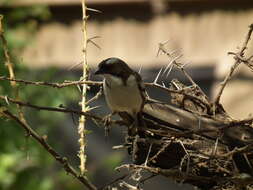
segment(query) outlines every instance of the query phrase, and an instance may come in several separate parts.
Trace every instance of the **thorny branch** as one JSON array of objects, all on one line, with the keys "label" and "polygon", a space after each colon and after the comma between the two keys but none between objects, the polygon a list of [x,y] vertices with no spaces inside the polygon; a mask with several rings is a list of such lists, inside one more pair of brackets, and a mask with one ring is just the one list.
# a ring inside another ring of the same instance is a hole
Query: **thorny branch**
[{"label": "thorny branch", "polygon": [[[4,101],[8,104],[11,103],[26,107],[28,107],[39,110],[51,111],[55,112],[70,113],[74,114],[83,115],[87,117],[95,120],[102,123],[103,121],[103,117],[98,116],[98,115],[87,112],[83,112],[78,110],[69,109],[61,107],[57,108],[57,107],[37,106],[39,105],[30,104],[29,102],[24,102],[17,100],[15,100],[6,96],[1,96],[0,94],[0,99]],[[112,120],[111,119],[110,124],[115,124],[124,125],[125,123],[121,120]]]},{"label": "thorny branch", "polygon": [[[78,133],[80,137],[79,139],[79,143],[80,147],[78,157],[79,155],[80,161],[80,171],[83,176],[86,171],[86,165],[87,157],[86,152],[87,142],[86,133],[87,135],[86,124],[86,119],[84,115],[81,115],[79,119]],[[83,65],[82,63],[83,71],[82,80],[87,82],[89,74],[89,70],[87,60],[87,21],[88,17],[86,14],[87,9],[86,4],[86,0],[81,0],[82,8],[82,22],[83,42],[83,50],[82,48],[83,54]],[[83,84],[82,87],[82,96],[80,104],[81,105],[81,109],[84,113],[88,111],[88,106],[86,105],[87,85],[88,84]]]},{"label": "thorny branch", "polygon": [[[0,76],[0,80],[5,81],[15,81],[15,82],[27,85],[42,86],[46,86],[56,88],[63,88],[71,86],[75,86],[79,85],[86,84],[89,86],[102,86],[102,82],[98,81],[89,81],[91,80],[85,81],[68,81],[61,83],[53,83],[41,81],[31,81],[20,79],[12,79],[4,76]],[[156,83],[144,83],[144,85],[153,87],[161,89],[169,93],[176,93],[181,94],[187,97],[188,98],[198,101],[209,107],[209,104],[197,97],[186,93],[184,89],[176,90],[170,89],[164,86],[160,85]],[[99,95],[100,97],[100,92]]]},{"label": "thorny branch", "polygon": [[[0,15],[0,37],[2,42],[4,54],[5,60],[5,64],[8,69],[9,73],[10,79],[14,79],[15,77],[12,63],[11,63],[9,50],[7,45],[7,41],[4,35],[4,31],[2,23],[3,17],[3,15]],[[12,82],[11,85],[14,86],[15,86],[15,82]]]},{"label": "thorny branch", "polygon": [[60,156],[46,141],[47,138],[43,136],[38,135],[26,122],[24,122],[21,120],[16,116],[9,111],[7,110],[3,110],[5,111],[2,111],[5,116],[15,121],[26,131],[28,135],[32,136],[37,142],[43,146],[46,151],[52,155],[55,159],[57,161],[62,165],[66,172],[70,174],[78,180],[83,184],[90,190],[95,190],[97,189],[85,176],[81,175],[78,174],[75,170],[69,163],[67,160],[67,158]]},{"label": "thorny branch", "polygon": [[[170,58],[172,58],[171,66],[172,65],[174,65],[182,71],[182,72],[192,84],[194,87],[198,88],[198,89],[205,98],[206,102],[210,102],[208,101],[209,99],[199,86],[198,86],[192,78],[186,71],[184,67],[186,66],[184,65],[183,65],[176,60],[178,59],[173,59],[171,55],[171,53],[170,53],[166,50],[165,46],[166,42],[165,44],[163,43],[159,43],[159,48],[158,52],[160,52],[160,51],[165,54]],[[180,58],[179,56],[178,58]]]},{"label": "thorny branch", "polygon": [[98,86],[102,85],[102,82],[96,81],[78,81],[66,81],[62,83],[53,83],[41,81],[31,81],[19,79],[14,79],[3,76],[0,76],[0,80],[7,81],[13,81],[27,85],[44,86],[46,86],[56,88],[64,88],[64,87],[80,85],[86,84],[90,86]]},{"label": "thorny branch", "polygon": [[[2,43],[4,54],[5,61],[5,65],[8,69],[9,75],[11,80],[15,80],[14,68],[12,61],[11,63],[10,54],[10,50],[9,52],[7,41],[4,35],[4,30],[2,24],[3,17],[4,16],[0,15],[0,35]],[[19,97],[19,89],[15,81],[12,81],[10,80],[10,83],[14,93],[14,96],[18,101]],[[24,122],[26,122],[26,120],[24,116],[24,114],[21,107],[17,103],[17,106],[16,104],[19,116],[19,118]]]},{"label": "thorny branch", "polygon": [[[220,99],[223,92],[228,82],[231,78],[234,72],[241,62],[242,61],[235,56],[235,60],[233,64],[230,69],[229,73],[227,74],[225,78],[221,84],[220,90],[218,92],[216,97],[214,101],[214,104],[217,105],[220,103]],[[237,55],[241,57],[244,57],[244,53],[247,48],[248,43],[251,37],[251,36],[253,29],[253,25],[252,23],[249,27],[249,30],[247,34],[244,42],[241,48],[241,49]]]}]

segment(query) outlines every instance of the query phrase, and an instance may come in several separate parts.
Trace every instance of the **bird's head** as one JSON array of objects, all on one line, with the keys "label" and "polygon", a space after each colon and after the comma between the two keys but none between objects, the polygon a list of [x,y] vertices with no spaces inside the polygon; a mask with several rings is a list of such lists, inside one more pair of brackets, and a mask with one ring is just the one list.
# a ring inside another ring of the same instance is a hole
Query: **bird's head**
[{"label": "bird's head", "polygon": [[98,68],[98,69],[95,73],[95,75],[105,75],[107,74],[119,77],[123,77],[127,75],[127,76],[131,74],[133,72],[131,68],[122,60],[118,58],[113,57],[111,58],[106,59],[99,63]]}]

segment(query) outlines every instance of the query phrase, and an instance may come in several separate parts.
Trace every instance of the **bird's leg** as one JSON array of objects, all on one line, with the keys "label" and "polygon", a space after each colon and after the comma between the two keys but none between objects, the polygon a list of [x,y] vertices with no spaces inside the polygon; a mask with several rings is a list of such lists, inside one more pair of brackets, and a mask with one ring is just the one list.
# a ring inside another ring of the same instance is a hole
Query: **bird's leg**
[{"label": "bird's leg", "polygon": [[145,137],[145,129],[147,128],[146,125],[145,121],[144,121],[142,112],[138,112],[137,115],[137,120],[138,124],[137,129],[138,135],[141,137]]},{"label": "bird's leg", "polygon": [[143,136],[143,134],[144,134],[142,129],[145,129],[145,123],[142,117],[142,113],[140,112],[134,114],[134,118],[133,122],[129,127],[129,136],[134,136],[138,133],[139,136]]},{"label": "bird's leg", "polygon": [[113,112],[109,114],[105,116],[104,115],[103,122],[103,123],[105,127],[105,137],[109,137],[108,136],[110,129],[110,125],[112,116],[116,114],[116,112]]}]

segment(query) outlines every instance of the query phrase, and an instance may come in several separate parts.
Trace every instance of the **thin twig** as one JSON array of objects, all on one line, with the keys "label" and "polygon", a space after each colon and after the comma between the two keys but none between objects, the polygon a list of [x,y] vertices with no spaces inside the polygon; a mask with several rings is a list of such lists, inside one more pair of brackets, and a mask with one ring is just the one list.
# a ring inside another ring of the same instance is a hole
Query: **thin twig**
[{"label": "thin twig", "polygon": [[[4,100],[2,101],[6,101],[6,100],[10,103],[17,104],[21,106],[29,107],[34,109],[41,110],[57,112],[77,114],[79,115],[83,115],[89,118],[94,119],[97,121],[102,122],[103,122],[103,117],[98,116],[98,115],[86,112],[84,112],[77,110],[70,109],[64,108],[49,107],[45,106],[40,106],[28,103],[29,102],[24,102],[10,98],[6,96],[1,96],[0,94],[0,99]],[[115,124],[124,125],[124,122],[121,120],[112,120],[111,119],[110,124]]]},{"label": "thin twig", "polygon": [[[2,23],[3,17],[4,16],[0,15],[0,35],[2,43],[4,54],[5,61],[5,65],[8,69],[9,74],[9,78],[13,80],[11,81],[10,82],[11,86],[13,90],[15,99],[18,100],[19,100],[19,89],[14,80],[15,80],[14,67],[13,63],[11,62],[10,55],[10,50],[9,52],[7,41],[4,35],[4,31]],[[20,119],[24,122],[26,122],[26,120],[23,112],[21,107],[17,103],[17,108],[19,116]]]},{"label": "thin twig", "polygon": [[81,85],[85,84],[91,86],[101,86],[102,84],[102,82],[98,81],[79,81],[66,81],[62,83],[53,83],[41,81],[31,81],[19,79],[14,79],[3,76],[0,76],[0,80],[13,81],[27,85],[43,86],[47,86],[55,88],[62,88],[70,86]]},{"label": "thin twig", "polygon": [[[231,78],[234,72],[241,62],[239,59],[235,59],[234,63],[233,64],[230,69],[229,73],[226,76],[221,84],[221,86],[219,90],[215,99],[214,100],[214,105],[218,105],[220,101],[221,96],[228,82]],[[246,49],[252,33],[253,29],[253,25],[252,23],[249,27],[249,30],[246,36],[245,40],[241,49],[239,52],[239,55],[243,57],[244,56],[244,52]]]},{"label": "thin twig", "polygon": [[44,149],[54,157],[56,161],[57,161],[62,165],[66,172],[70,174],[78,180],[90,190],[95,190],[97,189],[87,178],[83,176],[78,174],[75,170],[70,164],[67,160],[67,158],[60,156],[60,154],[55,151],[46,141],[46,138],[40,136],[26,123],[21,120],[16,116],[7,110],[4,110],[3,112],[5,116],[17,122],[27,133],[28,134],[40,144],[41,144]]},{"label": "thin twig", "polygon": [[155,161],[161,153],[163,153],[170,144],[171,146],[172,141],[168,142],[166,142],[161,148],[154,156],[149,159],[149,162],[152,162],[154,159],[154,163]]},{"label": "thin twig", "polygon": [[[102,84],[102,82],[98,81],[68,81],[61,83],[53,83],[41,81],[31,81],[19,79],[12,79],[4,76],[0,76],[0,80],[13,81],[27,85],[44,86],[46,86],[56,88],[62,88],[70,86],[86,84],[90,86],[101,86]],[[174,90],[158,84],[152,83],[144,83],[144,85],[162,89],[163,90],[164,90],[171,93],[176,93],[184,95],[189,98],[192,99],[194,99],[200,102],[209,107],[209,104],[208,104],[201,99],[195,96],[185,93],[185,91],[183,89],[179,90]]]},{"label": "thin twig", "polygon": [[246,145],[242,147],[238,148],[237,147],[233,149],[233,150],[229,152],[218,156],[219,157],[224,158],[228,158],[234,155],[235,154],[244,153],[248,153],[252,151],[253,149],[253,143]]},{"label": "thin twig", "polygon": [[[10,60],[10,55],[7,43],[7,41],[4,36],[4,31],[2,23],[3,17],[3,15],[0,15],[0,37],[2,42],[4,54],[5,60],[5,64],[8,69],[9,73],[9,77],[12,79],[16,78],[15,77],[14,73],[13,66]],[[14,86],[15,86],[15,82],[11,82],[11,85]]]},{"label": "thin twig", "polygon": [[100,89],[95,96],[94,96],[86,102],[86,105],[90,104],[90,103],[95,101],[96,100],[101,96],[102,96],[103,92],[103,89],[101,85]]}]

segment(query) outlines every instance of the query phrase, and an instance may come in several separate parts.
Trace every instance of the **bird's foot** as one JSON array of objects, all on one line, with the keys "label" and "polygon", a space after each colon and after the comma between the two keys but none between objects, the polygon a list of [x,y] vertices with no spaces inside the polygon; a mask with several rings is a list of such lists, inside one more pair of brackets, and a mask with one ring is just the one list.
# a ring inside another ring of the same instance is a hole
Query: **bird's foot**
[{"label": "bird's foot", "polygon": [[106,126],[110,125],[111,121],[112,121],[111,116],[112,118],[112,114],[107,114],[109,115],[104,116],[102,120],[103,124]]},{"label": "bird's foot", "polygon": [[111,127],[111,125],[110,125],[112,120],[112,116],[115,114],[113,113],[106,115],[103,119],[102,121],[105,127],[105,137],[108,137]]}]

